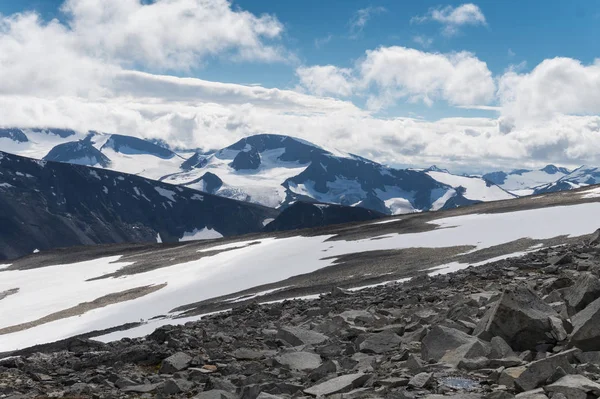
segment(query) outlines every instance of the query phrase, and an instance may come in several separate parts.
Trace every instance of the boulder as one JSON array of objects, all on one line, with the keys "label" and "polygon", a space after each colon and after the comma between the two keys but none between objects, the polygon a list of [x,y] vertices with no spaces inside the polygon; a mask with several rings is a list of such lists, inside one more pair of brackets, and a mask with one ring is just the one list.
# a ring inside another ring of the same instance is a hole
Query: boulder
[{"label": "boulder", "polygon": [[434,360],[439,361],[447,352],[455,349],[463,345],[477,341],[477,339],[461,331],[443,326],[436,325],[423,339],[421,345],[421,356],[424,361]]},{"label": "boulder", "polygon": [[234,394],[226,391],[216,389],[205,391],[193,397],[193,399],[235,399],[237,396]]},{"label": "boulder", "polygon": [[504,339],[500,337],[493,337],[490,342],[491,346],[491,350],[488,357],[491,359],[499,359],[516,356],[515,355],[512,349]]},{"label": "boulder", "polygon": [[570,339],[570,345],[577,347],[584,351],[596,351],[600,350],[600,299],[597,299],[586,307],[586,308],[576,314],[572,318],[573,330]]},{"label": "boulder", "polygon": [[304,393],[318,397],[330,395],[337,393],[343,393],[362,386],[371,377],[367,374],[361,373],[354,373],[356,374],[343,375],[329,380],[304,390]]},{"label": "boulder", "polygon": [[474,360],[488,357],[491,351],[490,344],[486,342],[476,339],[474,339],[469,342],[455,349],[449,351],[439,360],[457,367],[462,361],[464,364],[466,360]]},{"label": "boulder", "polygon": [[172,374],[178,371],[186,369],[192,361],[192,357],[183,352],[179,352],[163,360],[159,372],[162,374]]},{"label": "boulder", "polygon": [[375,334],[369,335],[359,346],[361,352],[368,353],[382,354],[383,353],[392,351],[399,348],[400,344],[402,341],[399,336],[392,331],[385,331]]},{"label": "boulder", "polygon": [[491,307],[481,320],[473,334],[487,341],[496,336],[502,337],[513,349],[520,351],[534,348],[538,344],[552,341],[551,335],[552,327],[549,317],[559,317],[558,313],[549,305],[543,301],[529,288],[520,286],[505,292],[495,305]]},{"label": "boulder", "polygon": [[409,380],[408,385],[410,387],[415,388],[422,389],[430,385],[433,381],[433,373],[432,373],[423,372],[416,375]]},{"label": "boulder", "polygon": [[571,399],[577,399],[579,398],[586,399],[589,393],[590,394],[597,398],[600,397],[600,384],[596,383],[581,375],[568,375],[545,387],[544,390],[550,394],[554,398],[556,394],[562,394]]},{"label": "boulder", "polygon": [[530,363],[525,366],[514,367],[505,369],[500,375],[499,384],[517,388],[522,391],[529,391],[537,388],[555,373],[556,369],[560,367],[568,373],[573,373],[574,370],[570,363],[580,351],[577,349],[572,349],[567,351],[539,360]]},{"label": "boulder", "polygon": [[172,395],[189,391],[193,387],[193,383],[189,381],[182,379],[169,379],[160,387],[159,391],[164,394],[168,395]]},{"label": "boulder", "polygon": [[565,297],[565,300],[567,304],[569,313],[572,315],[584,309],[588,305],[600,297],[600,281],[597,277],[590,273],[583,273],[575,282],[572,286],[567,289]]},{"label": "boulder", "polygon": [[515,396],[515,399],[548,399],[548,396],[545,394],[543,389],[539,388],[534,390],[529,391],[520,393]]},{"label": "boulder", "polygon": [[293,370],[304,371],[309,370],[313,370],[321,366],[322,362],[321,357],[317,354],[306,352],[289,352],[276,357],[275,361],[280,364],[288,367]]},{"label": "boulder", "polygon": [[277,334],[277,338],[281,339],[286,342],[293,346],[308,345],[314,345],[322,343],[328,340],[327,336],[318,332],[298,327],[283,327],[278,330]]}]

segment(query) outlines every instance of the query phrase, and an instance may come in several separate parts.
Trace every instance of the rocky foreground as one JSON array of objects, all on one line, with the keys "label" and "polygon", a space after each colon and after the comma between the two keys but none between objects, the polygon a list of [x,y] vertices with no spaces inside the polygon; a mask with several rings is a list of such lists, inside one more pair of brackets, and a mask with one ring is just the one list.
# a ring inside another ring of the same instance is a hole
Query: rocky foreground
[{"label": "rocky foreground", "polygon": [[420,276],[407,283],[382,286],[351,292],[336,288],[318,300],[302,301],[297,300],[265,305],[252,304],[181,326],[164,326],[145,338],[123,340],[107,344],[78,338],[30,351],[0,361],[0,398],[148,398],[249,399],[329,397],[339,399],[380,398],[476,398],[583,399],[600,397],[600,236],[598,232],[586,242],[539,251],[528,255],[436,277]]}]

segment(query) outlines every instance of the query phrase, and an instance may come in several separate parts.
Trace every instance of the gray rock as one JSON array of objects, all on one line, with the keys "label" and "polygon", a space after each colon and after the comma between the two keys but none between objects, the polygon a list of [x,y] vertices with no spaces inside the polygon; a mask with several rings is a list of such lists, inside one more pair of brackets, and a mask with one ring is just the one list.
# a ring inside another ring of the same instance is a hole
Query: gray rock
[{"label": "gray rock", "polygon": [[148,393],[152,392],[156,390],[160,384],[156,383],[157,384],[145,384],[129,386],[122,389],[123,392],[142,393]]},{"label": "gray rock", "polygon": [[276,357],[275,360],[280,364],[289,367],[290,369],[302,371],[313,370],[317,368],[322,365],[321,357],[317,354],[306,352],[289,352]]},{"label": "gray rock", "polygon": [[345,375],[334,378],[304,390],[304,393],[317,397],[331,395],[331,394],[347,392],[351,390],[362,386],[370,377],[368,374],[360,373]]},{"label": "gray rock", "polygon": [[168,395],[172,395],[180,393],[189,391],[193,386],[192,382],[181,379],[168,379],[159,389],[160,392]]},{"label": "gray rock", "polygon": [[579,348],[584,351],[596,351],[600,350],[600,299],[597,299],[586,307],[586,308],[576,314],[572,318],[573,330],[571,334],[570,343],[571,345]]},{"label": "gray rock", "polygon": [[278,330],[277,337],[290,344],[293,346],[308,345],[314,345],[322,343],[328,340],[327,336],[321,333],[314,331],[298,327],[283,327]]},{"label": "gray rock", "polygon": [[321,365],[310,373],[309,378],[312,381],[318,381],[337,371],[337,367],[336,363],[331,360],[328,360]]},{"label": "gray rock", "polygon": [[409,380],[408,385],[409,387],[421,389],[426,387],[430,385],[433,381],[433,373],[432,373],[423,372],[416,375]]},{"label": "gray rock", "polygon": [[600,351],[589,351],[587,352],[582,352],[576,355],[577,359],[582,363],[590,363],[598,365],[600,365]]},{"label": "gray rock", "polygon": [[[476,339],[472,339],[471,341],[452,350],[446,352],[440,360],[442,362],[457,366],[462,362],[478,359],[485,359],[487,362],[487,358],[491,350],[489,343]],[[487,363],[484,361],[484,368]]]},{"label": "gray rock", "polygon": [[186,369],[192,361],[192,357],[183,352],[179,352],[163,360],[160,368],[159,372],[163,374],[172,374],[178,371]]},{"label": "gray rock", "polygon": [[548,336],[552,329],[549,317],[559,317],[558,313],[549,305],[543,301],[532,291],[528,288],[520,286],[512,290],[505,292],[500,299],[482,318],[474,332],[476,336],[488,341],[495,336],[501,336],[514,350],[524,350],[533,348],[540,343],[544,343],[550,340]]},{"label": "gray rock", "polygon": [[246,348],[239,348],[232,353],[234,357],[239,360],[255,360],[262,359],[269,355],[273,354],[273,352],[266,351],[262,351],[254,350]]},{"label": "gray rock", "polygon": [[265,392],[261,392],[257,397],[257,399],[279,399],[283,397],[281,396],[273,395]]},{"label": "gray rock", "polygon": [[597,277],[590,273],[583,273],[575,282],[573,286],[569,287],[566,292],[565,299],[570,315],[574,314],[584,309],[589,304],[600,297],[600,281]]},{"label": "gray rock", "polygon": [[564,326],[564,324],[562,320],[557,317],[549,317],[549,321],[551,326],[551,333],[555,340],[559,342],[566,340],[568,338],[568,334]]},{"label": "gray rock", "polygon": [[540,389],[537,389],[520,393],[515,396],[515,399],[548,399],[548,397],[544,392],[543,388],[538,388]]},{"label": "gray rock", "polygon": [[485,396],[485,399],[514,399],[515,397],[514,395],[508,392],[504,391],[497,391],[489,394]]},{"label": "gray rock", "polygon": [[461,331],[454,329],[437,325],[426,336],[422,341],[421,346],[421,358],[426,361],[433,360],[438,361],[449,351],[469,343],[473,343],[477,339]]},{"label": "gray rock", "polygon": [[424,364],[422,360],[413,354],[411,354],[404,364],[404,367],[408,368],[410,371],[415,372],[419,372],[423,370],[424,366]]},{"label": "gray rock", "polygon": [[368,336],[360,345],[360,351],[366,353],[371,353],[380,354],[398,349],[402,341],[398,335],[391,331],[382,332]]},{"label": "gray rock", "polygon": [[500,359],[515,356],[515,355],[512,349],[504,339],[498,336],[492,338],[490,342],[491,346],[491,350],[488,357],[491,359]]},{"label": "gray rock", "polygon": [[555,394],[561,393],[570,399],[587,398],[589,393],[596,397],[600,397],[600,384],[596,383],[581,375],[567,375],[554,383],[546,386],[544,390],[552,395],[553,399]]},{"label": "gray rock", "polygon": [[573,373],[574,370],[570,363],[579,351],[578,349],[573,349],[539,360],[535,361],[523,366],[505,369],[502,373],[500,377],[499,383],[510,387],[515,386],[523,391],[527,391],[535,389],[542,385],[549,378],[553,375],[559,366],[567,373]]},{"label": "gray rock", "polygon": [[193,397],[195,399],[236,399],[236,395],[226,391],[216,389],[212,389],[214,390],[205,391]]}]

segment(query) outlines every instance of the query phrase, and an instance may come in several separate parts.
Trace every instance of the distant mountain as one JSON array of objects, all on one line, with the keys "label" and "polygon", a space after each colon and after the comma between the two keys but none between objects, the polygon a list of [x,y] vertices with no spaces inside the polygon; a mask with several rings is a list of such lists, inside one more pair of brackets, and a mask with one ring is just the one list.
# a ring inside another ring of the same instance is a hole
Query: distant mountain
[{"label": "distant mountain", "polygon": [[538,186],[547,185],[555,182],[571,172],[568,169],[552,165],[548,165],[541,169],[537,170],[518,169],[507,173],[502,171],[494,172],[483,175],[484,179],[496,184],[506,190],[520,196],[533,194]]},{"label": "distant mountain", "polygon": [[48,161],[52,161],[75,164],[91,166],[108,167],[111,162],[103,153],[94,147],[91,141],[92,136],[87,137],[89,138],[73,142],[69,142],[55,146],[43,159]]},{"label": "distant mountain", "polygon": [[[283,135],[263,134],[246,137],[220,150],[207,152],[174,152],[165,140],[148,140],[123,135],[92,132],[77,132],[66,129],[13,129],[0,129],[0,148],[11,153],[72,163],[81,163],[141,176],[215,194],[220,196],[282,209],[297,201],[324,202],[361,207],[388,214],[444,209],[481,202],[506,199],[551,190],[563,190],[577,187],[594,178],[574,177],[568,181],[561,179],[571,173],[568,169],[550,165],[538,170],[520,169],[509,172],[497,171],[480,176],[456,175],[435,165],[423,170],[391,168],[356,155],[323,148],[303,140]],[[91,136],[90,143],[82,147],[75,144]]]},{"label": "distant mountain", "polygon": [[285,209],[273,221],[266,225],[264,231],[269,232],[321,227],[330,225],[375,220],[384,217],[384,214],[369,209],[358,207],[352,207],[330,204],[300,202],[296,202]]},{"label": "distant mountain", "polygon": [[3,128],[1,129],[0,130],[0,138],[6,138],[19,143],[28,142],[29,140],[27,136],[23,131],[19,129],[9,128]]},{"label": "distant mountain", "polygon": [[445,201],[439,202],[443,197],[447,200],[454,195],[460,196],[451,186],[435,181],[423,171],[401,170],[388,167],[355,155],[329,151],[308,142],[286,136],[266,134],[248,137],[210,155],[196,154],[182,165],[183,172],[164,177],[164,181],[174,184],[179,184],[201,190],[205,189],[204,176],[208,172],[220,179],[222,183],[215,193],[226,197],[259,203],[267,206],[284,208],[299,201],[320,202],[362,207],[386,214],[402,213],[443,208]]},{"label": "distant mountain", "polygon": [[586,166],[584,165],[569,173],[564,175],[556,181],[549,184],[536,187],[535,194],[537,194],[569,190],[586,186],[600,183],[600,168]]},{"label": "distant mountain", "polygon": [[[474,176],[466,176],[454,175],[446,171],[440,171],[428,170],[426,173],[435,180],[443,184],[449,185],[456,190],[458,195],[452,196],[449,200],[453,205],[452,207],[468,205],[474,203],[502,200],[515,198],[517,196],[511,193],[490,181],[480,177]],[[449,208],[451,204],[447,204],[444,208]]]},{"label": "distant mountain", "polygon": [[35,250],[81,245],[130,242],[175,242],[192,239],[221,237],[261,231],[265,223],[278,216],[278,211],[258,205],[236,201],[123,173],[64,163],[40,161],[0,152],[0,259],[8,259],[30,254]]},{"label": "distant mountain", "polygon": [[167,148],[158,145],[152,142],[135,137],[116,134],[111,134],[110,136],[101,149],[105,149],[110,148],[119,153],[130,155],[145,154],[154,156],[165,159],[175,158],[176,154]]}]

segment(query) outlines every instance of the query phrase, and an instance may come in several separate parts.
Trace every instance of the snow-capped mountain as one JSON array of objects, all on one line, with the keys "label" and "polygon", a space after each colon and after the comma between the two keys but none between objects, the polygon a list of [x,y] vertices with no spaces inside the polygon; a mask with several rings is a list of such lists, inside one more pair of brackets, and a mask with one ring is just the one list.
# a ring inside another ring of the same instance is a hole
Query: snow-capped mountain
[{"label": "snow-capped mountain", "polygon": [[[465,176],[455,175],[445,170],[433,170],[430,168],[426,173],[435,180],[443,184],[453,187],[454,191],[456,192],[467,201],[456,205],[460,206],[471,203],[495,201],[516,198],[515,194],[511,193],[486,179],[476,176]],[[449,201],[457,196],[449,192]]]},{"label": "snow-capped mountain", "polygon": [[173,242],[236,235],[261,231],[265,224],[277,217],[278,211],[254,204],[236,201],[132,175],[112,171],[65,163],[40,161],[0,152],[0,260],[30,254],[34,251],[66,246],[131,242]]},{"label": "snow-capped mountain", "polygon": [[500,171],[484,174],[483,178],[495,184],[512,193],[520,196],[533,194],[539,186],[547,185],[555,182],[559,180],[570,173],[568,169],[552,165],[548,165],[543,168],[538,170],[534,170],[520,169],[509,172],[504,172]]},{"label": "snow-capped mountain", "polygon": [[[302,140],[280,135],[257,135],[245,138],[228,147],[209,155],[196,154],[182,165],[182,172],[163,177],[163,181],[203,190],[207,189],[209,178],[212,182],[210,192],[227,197],[254,202],[273,207],[285,207],[299,200],[365,207],[382,213],[393,214],[444,208],[447,204],[463,204],[465,199],[460,191],[444,183],[440,183],[423,171],[403,170],[388,167],[358,156],[327,150]],[[479,202],[480,198],[474,198],[471,202]]]},{"label": "snow-capped mountain", "polygon": [[164,175],[180,171],[181,165],[189,155],[181,156],[170,150],[152,142],[135,137],[91,131],[87,132],[77,132],[72,130],[51,128],[43,129],[12,129],[0,129],[0,150],[6,152],[37,159],[55,160],[61,162],[79,164],[109,169],[125,173],[134,174],[157,180]]},{"label": "snow-capped mountain", "polygon": [[567,169],[549,165],[539,170],[516,170],[509,172],[492,172],[482,176],[456,175],[434,166],[424,170],[391,168],[355,155],[322,148],[300,139],[282,135],[264,134],[247,137],[223,149],[208,153],[189,153],[172,151],[161,141],[151,141],[123,135],[92,132],[82,133],[64,129],[13,129],[0,129],[0,149],[20,155],[63,162],[89,165],[142,176],[238,200],[251,202],[274,208],[284,208],[296,201],[313,201],[363,207],[387,214],[394,214],[443,209],[483,202],[508,199],[540,192],[570,189],[597,180],[583,175],[562,180],[571,173]]},{"label": "snow-capped mountain", "polygon": [[107,168],[112,161],[100,151],[94,147],[92,141],[93,135],[91,135],[86,138],[78,141],[67,142],[56,146],[43,158],[43,160],[67,163],[101,167]]},{"label": "snow-capped mountain", "polygon": [[563,175],[561,178],[554,182],[544,185],[535,188],[535,194],[570,190],[586,186],[600,183],[600,168],[586,166],[584,165],[567,174]]}]

